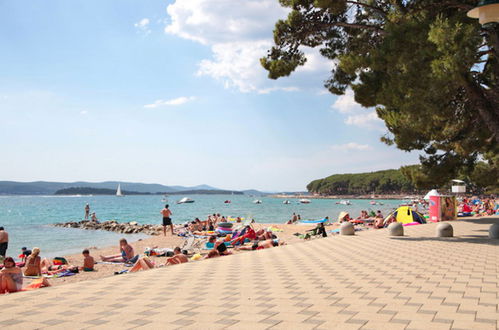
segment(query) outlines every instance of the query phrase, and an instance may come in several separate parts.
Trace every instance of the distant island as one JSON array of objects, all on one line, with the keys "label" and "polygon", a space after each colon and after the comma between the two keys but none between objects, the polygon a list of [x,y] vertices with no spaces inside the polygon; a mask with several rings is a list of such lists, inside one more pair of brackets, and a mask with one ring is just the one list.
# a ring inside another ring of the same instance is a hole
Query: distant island
[{"label": "distant island", "polygon": [[[157,192],[153,193],[147,192],[142,192],[122,190],[123,195],[162,195],[166,194],[171,195],[183,195],[187,194],[192,195],[198,194],[207,195],[227,195],[231,194],[238,195],[243,195],[243,192],[236,191],[232,191],[216,189],[195,189],[191,190],[187,190],[168,192]],[[87,187],[71,187],[58,190],[53,195],[116,195],[116,189],[97,188]]]},{"label": "distant island", "polygon": [[[116,189],[97,188],[87,187],[69,187],[71,188],[66,188],[58,190],[53,194],[55,195],[116,195]],[[124,190],[121,192],[125,195],[151,195],[151,193],[147,192],[128,191]]]}]

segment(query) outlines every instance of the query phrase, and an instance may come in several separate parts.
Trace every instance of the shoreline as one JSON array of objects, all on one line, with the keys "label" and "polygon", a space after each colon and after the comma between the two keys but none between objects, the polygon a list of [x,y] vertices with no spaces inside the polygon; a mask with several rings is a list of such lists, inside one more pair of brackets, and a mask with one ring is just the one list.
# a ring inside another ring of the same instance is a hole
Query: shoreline
[{"label": "shoreline", "polygon": [[399,194],[381,195],[377,195],[373,196],[369,194],[363,195],[302,195],[304,194],[298,195],[273,194],[265,196],[266,197],[284,199],[336,199],[343,200],[347,199],[354,200],[406,200],[409,198],[412,199],[423,199],[417,195]]}]

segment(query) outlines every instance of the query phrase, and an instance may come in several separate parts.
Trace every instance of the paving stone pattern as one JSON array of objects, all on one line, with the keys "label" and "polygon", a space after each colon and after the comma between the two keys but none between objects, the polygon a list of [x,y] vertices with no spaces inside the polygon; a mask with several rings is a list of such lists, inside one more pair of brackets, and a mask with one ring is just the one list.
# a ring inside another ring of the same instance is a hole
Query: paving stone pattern
[{"label": "paving stone pattern", "polygon": [[498,297],[499,241],[486,238],[490,224],[499,219],[482,219],[452,222],[455,238],[435,238],[435,224],[405,228],[405,237],[389,237],[386,230],[360,232],[357,236],[340,236],[316,239],[305,243],[251,252],[154,270],[105,278],[99,281],[89,281],[9,295],[0,296],[0,329],[252,329],[498,329]]}]

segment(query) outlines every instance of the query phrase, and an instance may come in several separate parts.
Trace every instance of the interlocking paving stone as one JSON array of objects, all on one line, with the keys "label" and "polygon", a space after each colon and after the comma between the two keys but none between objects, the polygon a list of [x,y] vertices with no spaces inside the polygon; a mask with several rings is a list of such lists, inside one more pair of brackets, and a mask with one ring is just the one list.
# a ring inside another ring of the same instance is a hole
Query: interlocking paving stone
[{"label": "interlocking paving stone", "polygon": [[[75,329],[89,328],[200,329],[268,329],[442,329],[459,328],[497,329],[499,316],[498,299],[499,241],[487,239],[488,229],[492,218],[452,222],[456,237],[449,239],[434,238],[435,224],[407,227],[404,237],[389,237],[385,230],[359,232],[355,237],[336,236],[287,246],[169,267],[82,283],[77,283],[8,295],[0,296],[0,329],[70,328]],[[220,276],[233,279],[227,288],[227,281],[220,281]],[[147,284],[161,278],[156,287]],[[177,283],[173,287],[163,283]]]}]

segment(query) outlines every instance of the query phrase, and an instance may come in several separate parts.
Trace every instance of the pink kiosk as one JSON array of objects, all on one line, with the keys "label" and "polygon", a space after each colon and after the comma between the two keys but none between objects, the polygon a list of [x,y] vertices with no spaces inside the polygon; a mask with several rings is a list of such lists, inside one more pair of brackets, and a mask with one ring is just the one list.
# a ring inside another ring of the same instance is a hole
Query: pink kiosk
[{"label": "pink kiosk", "polygon": [[453,220],[457,220],[457,202],[455,196],[446,196],[433,194],[429,196],[429,221],[434,222],[446,221]]}]

